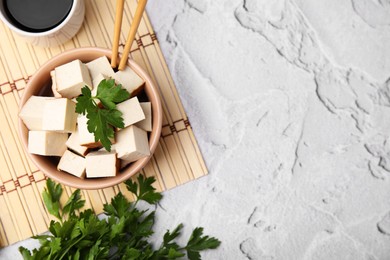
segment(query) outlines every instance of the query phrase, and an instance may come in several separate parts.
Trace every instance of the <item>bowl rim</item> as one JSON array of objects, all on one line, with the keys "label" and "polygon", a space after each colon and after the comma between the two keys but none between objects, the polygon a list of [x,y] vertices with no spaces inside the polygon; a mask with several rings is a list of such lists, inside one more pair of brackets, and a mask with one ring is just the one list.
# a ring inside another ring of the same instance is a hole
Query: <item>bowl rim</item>
[{"label": "bowl rim", "polygon": [[[163,113],[159,88],[144,69],[133,60],[129,58],[128,65],[150,86],[151,92],[147,89],[146,91],[155,96],[155,100],[152,104],[153,124],[149,139],[150,155],[134,162],[126,168],[124,172],[118,173],[115,177],[82,179],[67,173],[56,170],[56,175],[48,164],[41,164],[44,156],[32,154],[28,152],[28,130],[21,119],[22,118],[18,118],[18,133],[25,151],[36,166],[44,175],[60,183],[71,187],[88,190],[95,189],[100,189],[114,186],[125,181],[142,170],[147,164],[153,155],[158,145],[161,134]],[[112,54],[111,50],[97,47],[82,47],[66,51],[51,58],[42,65],[33,75],[29,80],[25,88],[19,103],[19,112],[28,99],[33,95],[33,90],[30,89],[34,81],[42,77],[47,73],[50,77],[49,72],[57,66],[64,63],[57,64],[61,58],[71,61],[88,54],[86,53],[95,53],[100,55],[95,58],[105,56],[111,60]],[[64,179],[60,177],[63,173],[71,177]],[[71,180],[77,180],[73,183]]]}]

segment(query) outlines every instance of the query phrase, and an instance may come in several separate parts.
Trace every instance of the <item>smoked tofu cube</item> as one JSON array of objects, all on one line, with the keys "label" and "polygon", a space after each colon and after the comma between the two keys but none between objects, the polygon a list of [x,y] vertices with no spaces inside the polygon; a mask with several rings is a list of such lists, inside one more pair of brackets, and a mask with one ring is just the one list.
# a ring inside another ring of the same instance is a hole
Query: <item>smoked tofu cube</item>
[{"label": "smoked tofu cube", "polygon": [[127,66],[124,70],[116,72],[113,78],[115,79],[117,83],[122,85],[122,87],[126,89],[130,94],[132,97],[137,95],[143,88],[144,87],[144,83],[143,79],[136,74],[131,68]]},{"label": "smoked tofu cube", "polygon": [[103,57],[98,58],[87,63],[86,64],[87,67],[89,71],[91,79],[94,81],[95,78],[98,77],[99,74],[102,74],[108,77],[114,77],[115,74],[106,56],[101,56]]},{"label": "smoked tofu cube", "polygon": [[54,99],[53,97],[31,96],[24,105],[19,114],[19,116],[29,130],[42,130],[43,114],[45,103],[46,100],[50,100]]},{"label": "smoked tofu cube", "polygon": [[67,149],[66,144],[65,144],[68,138],[68,134],[64,133],[53,132],[47,131],[29,131],[28,142],[28,151],[33,154],[48,156],[62,156]]},{"label": "smoked tofu cube", "polygon": [[100,142],[95,142],[95,138],[94,134],[89,132],[88,129],[87,123],[88,119],[85,115],[79,115],[77,119],[77,127],[79,138],[79,143],[82,147],[83,146],[90,148],[96,148],[101,147],[101,146]]},{"label": "smoked tofu cube", "polygon": [[56,78],[55,74],[55,70],[54,70],[50,72],[52,83],[52,90],[54,97],[59,98],[63,97],[61,95],[61,94],[58,93],[57,89]]},{"label": "smoked tofu cube", "polygon": [[87,66],[79,60],[75,60],[73,61],[55,68],[56,81],[57,89],[58,93],[60,93],[62,97],[68,98],[70,99],[78,96],[81,94],[81,90],[84,86],[88,86],[91,90],[92,86],[92,82]]},{"label": "smoked tofu cube", "polygon": [[112,177],[116,176],[118,165],[117,154],[113,151],[109,152],[101,150],[102,151],[90,152],[86,157],[86,178],[108,177]]},{"label": "smoked tofu cube", "polygon": [[129,99],[118,104],[117,103],[117,108],[121,113],[122,111],[122,116],[124,124],[124,127],[126,127],[140,121],[145,119],[145,115],[137,97],[132,97],[134,98]]},{"label": "smoked tofu cube", "polygon": [[86,159],[68,150],[65,152],[61,158],[57,168],[61,171],[64,171],[73,175],[80,178],[84,178],[85,177],[86,167]]},{"label": "smoked tofu cube", "polygon": [[76,104],[70,100],[66,98],[60,98],[47,100],[46,99],[43,114],[43,118],[42,129],[45,130],[55,131],[69,133],[76,131],[77,114],[75,111]]},{"label": "smoked tofu cube", "polygon": [[85,156],[88,152],[89,148],[85,146],[80,145],[79,131],[77,130],[71,134],[66,143],[67,147],[71,150],[82,156]]},{"label": "smoked tofu cube", "polygon": [[117,153],[117,157],[129,163],[150,155],[150,151],[148,141],[147,132],[133,125],[128,127],[121,130],[116,133],[116,143],[112,147]]},{"label": "smoked tofu cube", "polygon": [[137,123],[134,125],[148,132],[151,132],[152,130],[152,113],[151,102],[140,102],[141,107],[145,115],[145,119]]}]

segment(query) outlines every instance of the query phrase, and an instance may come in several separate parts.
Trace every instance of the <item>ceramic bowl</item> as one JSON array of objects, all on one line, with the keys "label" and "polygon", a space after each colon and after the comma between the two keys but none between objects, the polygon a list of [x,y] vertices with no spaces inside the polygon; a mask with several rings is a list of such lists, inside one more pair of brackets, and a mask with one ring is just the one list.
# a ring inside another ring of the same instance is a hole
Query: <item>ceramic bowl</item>
[{"label": "ceramic bowl", "polygon": [[[99,189],[113,186],[125,181],[138,172],[147,164],[156,148],[160,138],[163,112],[162,111],[159,92],[155,84],[144,70],[137,64],[133,61],[129,60],[128,64],[145,82],[145,92],[152,105],[153,125],[152,131],[149,135],[149,143],[151,155],[132,163],[127,167],[121,170],[115,177],[83,179],[74,176],[65,172],[57,171],[57,161],[50,157],[42,156],[28,153],[28,130],[21,119],[19,119],[19,134],[26,152],[38,168],[48,177],[62,184],[73,187],[83,189]],[[111,50],[89,47],[91,48],[81,48],[75,49],[62,53],[46,62],[32,77],[29,81],[25,89],[18,108],[21,109],[28,99],[33,95],[43,95],[43,93],[50,93],[51,81],[50,72],[56,67],[69,62],[73,60],[78,59],[84,62],[88,62],[102,56],[106,56],[111,60]]]}]

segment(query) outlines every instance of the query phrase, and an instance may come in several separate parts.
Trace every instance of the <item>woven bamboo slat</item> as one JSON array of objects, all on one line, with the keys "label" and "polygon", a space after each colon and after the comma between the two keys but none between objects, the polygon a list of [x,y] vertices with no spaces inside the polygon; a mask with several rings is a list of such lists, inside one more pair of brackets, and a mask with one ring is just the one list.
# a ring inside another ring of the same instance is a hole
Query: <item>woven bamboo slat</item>
[{"label": "woven bamboo slat", "polygon": [[[29,237],[46,231],[52,217],[47,212],[41,198],[41,194],[45,186],[45,177],[31,161],[24,151],[17,132],[18,116],[18,104],[28,80],[37,69],[50,58],[66,50],[86,46],[94,46],[106,48],[111,48],[113,36],[115,1],[103,0],[86,0],[86,9],[85,22],[76,36],[71,40],[60,46],[48,48],[44,48],[33,46],[25,42],[7,28],[4,24],[0,22],[0,187],[0,247],[6,246]],[[162,100],[164,114],[162,135],[159,144],[153,157],[149,163],[141,172],[146,176],[154,176],[157,180],[154,187],[161,192],[207,174],[207,170],[200,152],[189,121],[183,107],[150,22],[145,12],[141,22],[134,42],[131,49],[130,57],[146,70],[159,87]],[[123,183],[116,186],[100,190],[83,190],[82,193],[86,201],[86,207],[91,208],[97,213],[102,213],[104,203],[110,202],[112,197],[120,191],[130,199],[134,199]],[[131,21],[137,5],[136,0],[128,0],[125,5],[119,52],[123,50],[126,35],[130,27]],[[60,201],[65,201],[75,189],[68,187],[64,187],[64,194]]]}]

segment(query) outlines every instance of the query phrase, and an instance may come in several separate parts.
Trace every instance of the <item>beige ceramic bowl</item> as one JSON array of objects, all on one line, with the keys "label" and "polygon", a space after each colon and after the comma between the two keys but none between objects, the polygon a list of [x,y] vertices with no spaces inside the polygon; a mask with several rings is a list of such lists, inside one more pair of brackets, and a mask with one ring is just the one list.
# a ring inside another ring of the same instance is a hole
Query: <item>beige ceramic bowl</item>
[{"label": "beige ceramic bowl", "polygon": [[[149,143],[151,154],[150,156],[138,160],[119,172],[116,177],[89,179],[81,179],[67,173],[63,172],[57,170],[57,164],[52,158],[28,153],[28,130],[20,118],[19,121],[19,133],[25,149],[36,166],[48,177],[58,182],[72,187],[84,189],[99,189],[109,187],[121,183],[140,171],[149,161],[158,143],[161,134],[162,116],[162,112],[161,103],[158,90],[156,86],[144,70],[131,59],[128,64],[138,75],[144,79],[145,83],[145,91],[149,100],[152,104],[153,126],[152,132],[149,136]],[[51,59],[38,70],[29,81],[27,85],[20,103],[20,109],[32,95],[40,95],[46,91],[43,88],[50,88],[50,71],[56,67],[79,58],[83,62],[88,62],[99,57],[104,56],[111,58],[111,51],[102,48],[90,48],[79,48],[65,52]]]}]

